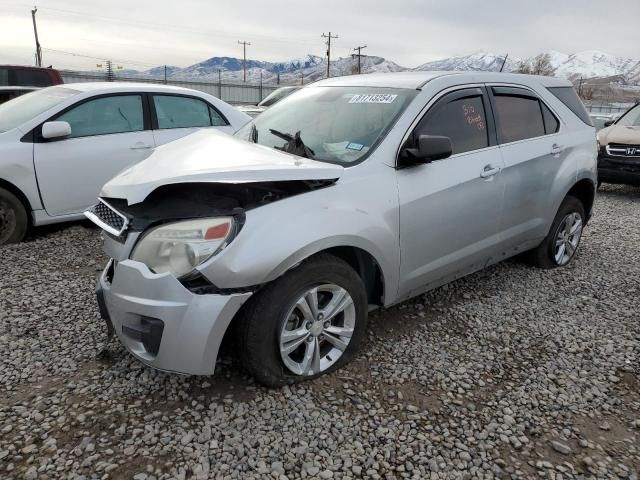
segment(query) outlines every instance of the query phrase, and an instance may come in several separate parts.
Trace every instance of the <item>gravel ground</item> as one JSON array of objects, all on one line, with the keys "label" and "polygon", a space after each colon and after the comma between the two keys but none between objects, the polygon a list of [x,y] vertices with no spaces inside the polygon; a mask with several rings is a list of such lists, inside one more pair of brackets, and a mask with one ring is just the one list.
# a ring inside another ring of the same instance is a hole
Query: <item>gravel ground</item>
[{"label": "gravel ground", "polygon": [[97,356],[106,339],[93,295],[94,277],[104,263],[97,231],[84,224],[42,229],[26,243],[0,249],[0,479],[88,478],[180,479],[228,478],[454,478],[618,478],[637,479],[640,468],[640,188],[605,186],[597,201],[595,217],[586,232],[578,257],[568,268],[544,272],[513,262],[503,263],[401,305],[372,314],[367,341],[358,357],[347,367],[320,380],[274,391],[256,386],[224,354],[215,377],[184,377],[156,372],[133,360],[115,341],[110,344],[107,355]]}]

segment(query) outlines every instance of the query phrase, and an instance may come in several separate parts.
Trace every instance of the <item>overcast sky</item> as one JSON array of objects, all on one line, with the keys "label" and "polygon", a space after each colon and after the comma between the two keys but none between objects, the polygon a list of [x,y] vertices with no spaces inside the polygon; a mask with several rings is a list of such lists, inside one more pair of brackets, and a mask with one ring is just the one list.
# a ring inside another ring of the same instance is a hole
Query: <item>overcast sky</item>
[{"label": "overcast sky", "polygon": [[[332,56],[348,56],[357,45],[369,45],[363,53],[382,56],[408,67],[449,56],[466,54],[481,50],[521,57],[552,49],[569,53],[595,49],[616,55],[640,58],[640,0],[483,0],[322,0],[187,0],[169,1],[147,0],[42,0],[38,5],[37,21],[44,62],[59,68],[94,69],[100,59],[112,58],[125,68],[145,69],[151,66],[167,64],[183,67],[214,56],[242,56],[242,48],[236,41],[245,40],[252,42],[247,51],[248,58],[275,61],[301,57],[309,53],[323,56],[325,51],[321,34],[329,31],[340,36],[333,42]],[[33,64],[34,44],[30,10],[34,4],[20,1],[2,0],[0,4],[0,63]],[[55,52],[51,50],[95,57],[88,58]]]}]

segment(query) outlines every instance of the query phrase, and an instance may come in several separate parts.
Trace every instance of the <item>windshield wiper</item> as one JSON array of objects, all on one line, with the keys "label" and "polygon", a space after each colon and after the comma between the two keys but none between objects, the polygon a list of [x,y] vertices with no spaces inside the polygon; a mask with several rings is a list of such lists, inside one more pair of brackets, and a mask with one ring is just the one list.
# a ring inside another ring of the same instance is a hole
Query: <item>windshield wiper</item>
[{"label": "windshield wiper", "polygon": [[279,150],[306,158],[313,159],[315,158],[315,153],[312,149],[305,145],[301,138],[301,132],[299,131],[292,135],[288,133],[284,133],[274,129],[269,129],[270,133],[281,138],[287,142],[281,147],[273,147]]}]

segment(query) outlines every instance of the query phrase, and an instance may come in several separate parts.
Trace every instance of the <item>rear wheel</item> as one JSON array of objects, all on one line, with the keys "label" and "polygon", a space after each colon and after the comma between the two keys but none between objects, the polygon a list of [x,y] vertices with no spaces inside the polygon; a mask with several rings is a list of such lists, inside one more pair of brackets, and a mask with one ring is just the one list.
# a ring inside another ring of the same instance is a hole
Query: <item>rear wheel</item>
[{"label": "rear wheel", "polygon": [[20,242],[26,234],[28,226],[28,218],[26,210],[20,200],[12,193],[6,189],[0,188],[0,245]]},{"label": "rear wheel", "polygon": [[322,254],[303,263],[258,293],[243,310],[236,326],[236,337],[243,363],[248,370],[259,382],[268,386],[279,386],[314,378],[334,370],[348,362],[357,348],[365,332],[367,317],[367,299],[364,286],[359,276],[347,263],[333,256]]},{"label": "rear wheel", "polygon": [[542,243],[535,249],[530,252],[531,263],[540,268],[553,268],[568,265],[575,256],[581,239],[584,226],[586,219],[584,207],[581,201],[576,198],[571,196],[567,196],[561,205],[557,213],[549,233]]}]

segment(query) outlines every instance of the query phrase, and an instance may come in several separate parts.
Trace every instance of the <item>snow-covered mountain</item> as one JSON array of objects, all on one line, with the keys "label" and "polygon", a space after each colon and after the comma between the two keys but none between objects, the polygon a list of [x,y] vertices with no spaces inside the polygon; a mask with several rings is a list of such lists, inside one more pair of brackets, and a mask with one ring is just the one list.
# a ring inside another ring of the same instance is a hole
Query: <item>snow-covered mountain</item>
[{"label": "snow-covered mountain", "polygon": [[[556,75],[570,79],[619,76],[629,83],[640,84],[640,61],[629,58],[618,57],[599,51],[591,50],[570,54],[554,51],[546,52],[549,56]],[[262,82],[273,84],[279,78],[281,83],[297,83],[304,76],[305,83],[326,77],[326,59],[313,55],[307,55],[303,57],[282,62],[270,62],[254,60],[247,60],[247,81],[253,83]],[[384,58],[375,56],[361,56],[361,73],[403,71],[407,70],[422,71],[449,70],[499,71],[504,61],[504,56],[486,52],[477,52],[469,55],[452,57],[428,62],[414,68],[406,68]],[[185,68],[167,67],[167,75],[173,79],[188,79],[204,81],[217,81],[219,74],[224,81],[243,81],[243,60],[235,57],[213,57]],[[357,72],[357,58],[353,57],[337,58],[331,62],[331,76],[349,75]],[[162,78],[164,74],[164,67],[160,66],[135,74],[148,78]],[[503,70],[507,72],[516,70],[523,59],[509,56]]]},{"label": "snow-covered mountain", "polygon": [[554,64],[556,76],[567,77],[565,78],[580,77],[588,78],[597,77],[607,77],[621,75],[626,77],[630,74],[634,76],[632,70],[638,71],[640,68],[640,61],[629,58],[617,57],[600,51],[592,50],[575,53],[569,56],[566,60],[558,65]]},{"label": "snow-covered mountain", "polygon": [[[544,53],[548,54],[556,76],[567,78],[572,80],[581,77],[585,78],[623,76],[629,83],[640,83],[640,61],[629,58],[618,57],[602,52],[593,50],[580,52],[573,54],[568,54],[552,50]],[[426,63],[414,69],[423,71],[450,70],[499,71],[505,56],[486,52],[477,52],[470,55],[454,57]],[[517,70],[520,62],[526,59],[508,57],[504,70],[508,72]]]},{"label": "snow-covered mountain", "polygon": [[[425,63],[412,70],[418,71],[499,71],[505,59],[505,55],[496,55],[492,53],[484,52],[477,52],[470,55],[462,56],[457,56]],[[511,71],[516,69],[520,60],[508,57],[503,71]]]}]

